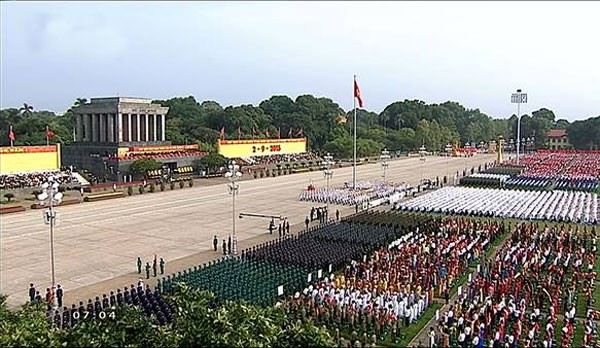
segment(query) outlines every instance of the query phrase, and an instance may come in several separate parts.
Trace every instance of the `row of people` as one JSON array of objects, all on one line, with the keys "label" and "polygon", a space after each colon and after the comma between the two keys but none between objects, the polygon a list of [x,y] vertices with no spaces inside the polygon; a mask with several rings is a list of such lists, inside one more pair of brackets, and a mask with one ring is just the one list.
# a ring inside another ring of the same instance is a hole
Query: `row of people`
[{"label": "row of people", "polygon": [[457,187],[446,187],[408,201],[397,204],[396,209],[408,211],[431,212],[449,214],[461,214],[481,216],[490,216],[506,218],[551,220],[594,224],[598,223],[600,216],[598,197],[596,193],[568,191],[529,191]]}]

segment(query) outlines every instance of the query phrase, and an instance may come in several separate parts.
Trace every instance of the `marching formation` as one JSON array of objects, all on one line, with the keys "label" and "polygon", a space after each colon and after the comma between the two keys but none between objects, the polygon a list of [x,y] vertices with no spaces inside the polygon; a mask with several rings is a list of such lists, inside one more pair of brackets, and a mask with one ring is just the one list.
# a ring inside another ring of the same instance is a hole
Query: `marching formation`
[{"label": "marching formation", "polygon": [[583,343],[573,341],[575,328],[577,327],[576,317],[585,317],[583,346],[590,347],[597,336],[597,329],[594,319],[598,320],[598,313],[593,302],[592,293],[595,287],[596,274],[593,269],[597,261],[595,228],[553,227],[536,223],[521,225],[498,251],[494,259],[482,263],[471,282],[466,285],[456,301],[440,316],[438,338],[441,346],[480,347],[567,347]]},{"label": "marching formation", "polygon": [[545,220],[597,224],[600,216],[598,200],[598,194],[594,193],[570,191],[526,191],[479,188],[446,187],[416,198],[407,202],[403,202],[396,205],[396,209],[407,211],[468,215],[533,220]]},{"label": "marching formation", "polygon": [[403,183],[398,185],[380,182],[361,181],[356,184],[356,190],[352,190],[347,184],[345,188],[321,188],[314,190],[306,190],[301,192],[299,196],[300,201],[306,201],[324,203],[328,202],[343,205],[361,205],[377,199],[388,198],[395,194],[399,194],[403,197],[409,189],[408,185]]}]

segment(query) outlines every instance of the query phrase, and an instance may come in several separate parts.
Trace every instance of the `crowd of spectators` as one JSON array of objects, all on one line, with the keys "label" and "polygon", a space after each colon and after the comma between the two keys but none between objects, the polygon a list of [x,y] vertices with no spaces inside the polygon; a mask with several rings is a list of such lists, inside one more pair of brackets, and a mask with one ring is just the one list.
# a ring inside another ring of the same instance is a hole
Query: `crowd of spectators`
[{"label": "crowd of spectators", "polygon": [[[594,317],[597,313],[592,295],[597,275],[594,271],[597,256],[595,228],[561,227],[534,224],[521,224],[491,260],[484,262],[450,307],[440,315],[437,334],[438,346],[481,347],[570,347],[575,346],[592,347],[598,336]],[[578,324],[575,317],[585,317],[583,342],[574,342],[574,333]]]},{"label": "crowd of spectators", "polygon": [[74,176],[70,168],[66,168],[59,171],[48,171],[27,173],[15,174],[0,175],[0,189],[6,190],[11,189],[18,189],[34,187],[40,187],[50,176],[54,177],[55,181],[62,185],[67,185],[73,183],[77,183],[77,180]]},{"label": "crowd of spectators", "polygon": [[243,161],[249,165],[266,165],[287,163],[294,162],[307,162],[311,161],[315,164],[320,164],[322,160],[320,156],[314,152],[310,151],[309,152],[296,154],[281,154],[261,156],[255,156],[244,158]]}]

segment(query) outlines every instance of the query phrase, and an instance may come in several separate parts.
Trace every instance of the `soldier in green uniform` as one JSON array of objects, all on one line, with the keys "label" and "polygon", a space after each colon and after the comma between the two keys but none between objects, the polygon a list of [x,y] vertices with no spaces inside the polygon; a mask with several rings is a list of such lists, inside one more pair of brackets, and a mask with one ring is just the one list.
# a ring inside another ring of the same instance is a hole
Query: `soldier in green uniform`
[{"label": "soldier in green uniform", "polygon": [[161,275],[164,274],[165,261],[164,261],[162,257],[160,259],[160,264],[159,262],[160,268],[160,273]]},{"label": "soldier in green uniform", "polygon": [[151,266],[150,266],[149,262],[147,262],[145,267],[146,273],[146,279],[149,279],[150,277],[150,270]]},{"label": "soldier in green uniform", "polygon": [[142,261],[140,257],[138,255],[137,262],[138,274],[141,274],[142,270]]}]

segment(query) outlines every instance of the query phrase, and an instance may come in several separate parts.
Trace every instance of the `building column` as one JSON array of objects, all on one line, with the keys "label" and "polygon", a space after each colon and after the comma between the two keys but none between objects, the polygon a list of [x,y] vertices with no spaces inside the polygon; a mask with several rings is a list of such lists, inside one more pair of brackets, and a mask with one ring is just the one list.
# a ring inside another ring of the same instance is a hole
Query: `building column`
[{"label": "building column", "polygon": [[91,138],[91,115],[89,114],[85,114],[83,115],[84,119],[85,127],[84,137],[84,141],[88,142],[91,141],[92,141]]},{"label": "building column", "polygon": [[162,120],[161,115],[155,115],[155,129],[156,133],[155,137],[157,141],[161,141],[162,140],[160,136],[161,130],[161,129],[159,126],[159,120]]},{"label": "building column", "polygon": [[165,139],[165,115],[161,115],[161,141],[164,141]]},{"label": "building column", "polygon": [[84,115],[80,114],[77,114],[76,117],[76,141],[80,141],[79,142],[83,140],[83,119]]},{"label": "building column", "polygon": [[116,141],[119,142],[123,142],[123,132],[122,115],[121,113],[117,113],[116,116],[117,120],[116,137]]},{"label": "building column", "polygon": [[128,125],[127,129],[128,135],[128,141],[131,142],[132,140],[132,114],[128,114]]},{"label": "building column", "polygon": [[149,134],[149,123],[150,117],[147,113],[145,116],[145,137],[146,141],[150,141]]},{"label": "building column", "polygon": [[149,136],[148,141],[155,141],[155,116],[153,115],[148,115],[148,124]]},{"label": "building column", "polygon": [[99,121],[99,141],[101,142],[105,142],[106,140],[106,124],[107,114],[100,114],[98,115]]},{"label": "building column", "polygon": [[137,124],[137,130],[136,128],[137,134],[137,138],[136,138],[138,142],[141,141],[141,136],[140,138],[141,132],[141,114],[138,114],[136,118]]},{"label": "building column", "polygon": [[107,141],[110,142],[115,142],[114,136],[115,134],[114,130],[115,126],[114,117],[116,116],[113,114],[107,114]]},{"label": "building column", "polygon": [[92,114],[90,115],[91,121],[91,128],[90,139],[93,143],[94,142],[98,141],[98,131],[97,114]]}]

